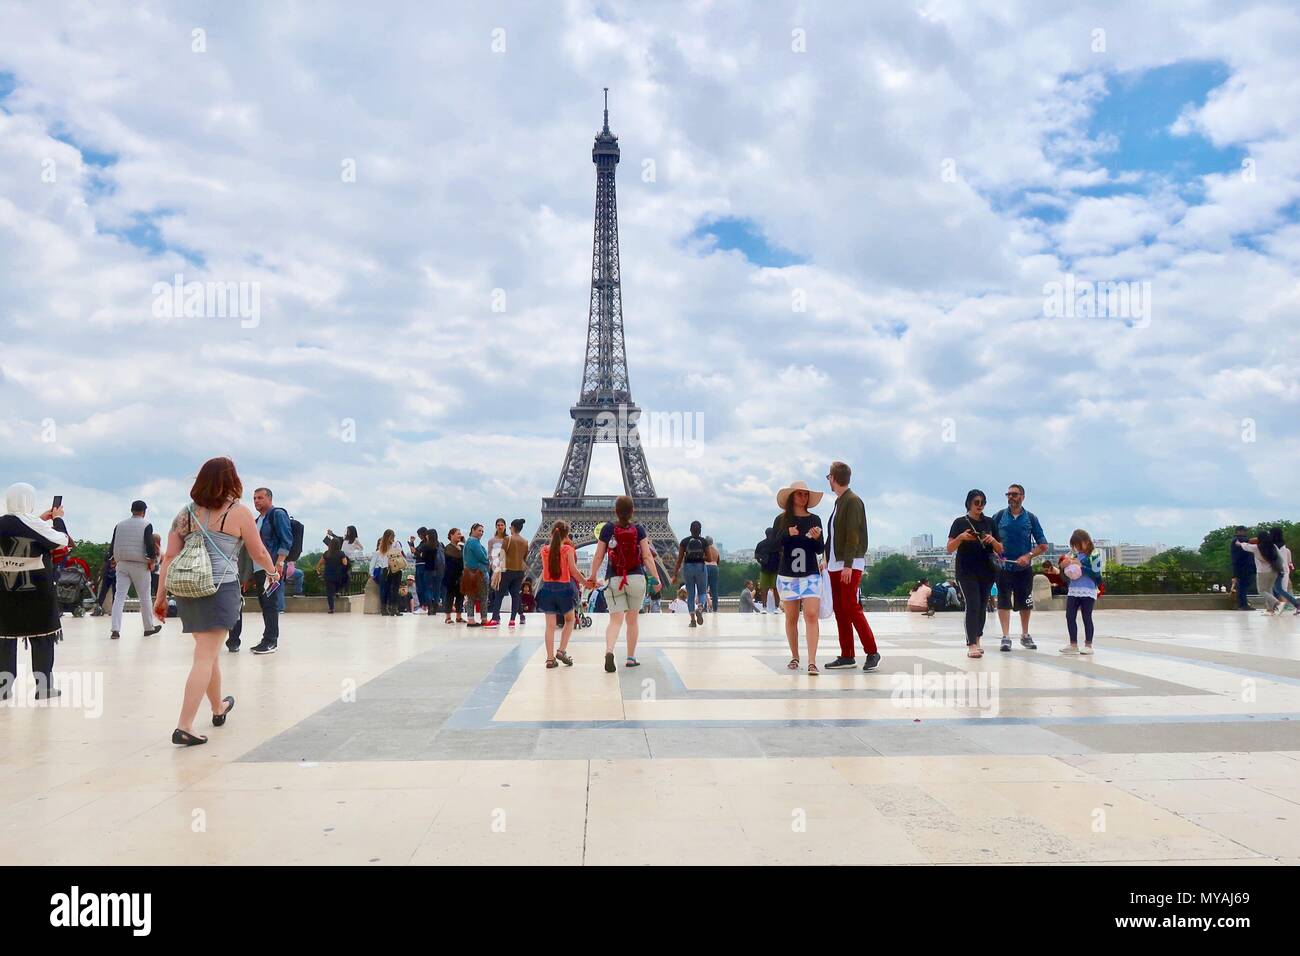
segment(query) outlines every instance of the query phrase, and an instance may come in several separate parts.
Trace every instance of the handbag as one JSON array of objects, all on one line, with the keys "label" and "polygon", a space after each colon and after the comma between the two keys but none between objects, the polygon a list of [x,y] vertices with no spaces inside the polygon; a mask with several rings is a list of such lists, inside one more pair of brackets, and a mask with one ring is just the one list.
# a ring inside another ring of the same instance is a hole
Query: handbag
[{"label": "handbag", "polygon": [[825,620],[834,616],[832,572],[827,569],[822,569],[820,576],[820,583],[821,597],[818,610],[819,620]]},{"label": "handbag", "polygon": [[[191,529],[197,524],[198,528],[187,535],[181,550],[168,569],[166,589],[172,596],[183,598],[203,598],[215,594],[218,588],[213,575],[211,560],[204,540],[211,540],[204,525],[196,522],[193,507],[187,507]],[[227,555],[227,566],[231,562]]]},{"label": "handbag", "polygon": [[388,569],[389,573],[397,573],[406,569],[408,565],[406,559],[400,551],[393,551],[388,556]]},{"label": "handbag", "polygon": [[479,594],[483,577],[482,571],[475,569],[465,569],[462,573],[460,581],[460,590],[462,595],[469,596],[475,596]]}]

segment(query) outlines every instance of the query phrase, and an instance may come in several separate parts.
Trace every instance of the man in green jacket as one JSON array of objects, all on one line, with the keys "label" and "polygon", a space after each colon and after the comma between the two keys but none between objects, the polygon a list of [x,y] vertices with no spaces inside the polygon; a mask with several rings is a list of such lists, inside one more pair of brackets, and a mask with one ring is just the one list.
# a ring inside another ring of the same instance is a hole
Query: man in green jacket
[{"label": "man in green jacket", "polygon": [[855,628],[866,653],[864,671],[874,670],[881,660],[873,633],[859,602],[860,585],[868,543],[867,525],[864,505],[860,497],[850,490],[851,468],[845,463],[837,461],[831,464],[827,478],[836,500],[827,528],[826,568],[830,573],[834,611],[840,646],[840,656],[826,666],[830,668],[856,667],[854,652],[854,632]]}]

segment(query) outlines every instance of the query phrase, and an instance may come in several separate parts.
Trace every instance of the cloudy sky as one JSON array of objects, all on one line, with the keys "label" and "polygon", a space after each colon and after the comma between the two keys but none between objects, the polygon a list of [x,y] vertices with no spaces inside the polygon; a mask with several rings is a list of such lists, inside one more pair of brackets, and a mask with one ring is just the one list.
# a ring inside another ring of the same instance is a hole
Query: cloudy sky
[{"label": "cloudy sky", "polygon": [[[829,460],[846,459],[868,506],[874,544],[901,544],[922,531],[941,536],[974,485],[996,500],[1016,480],[1056,541],[1078,526],[1111,540],[1192,544],[1220,524],[1297,515],[1300,292],[1300,10],[1288,3],[912,3],[570,2],[509,4],[6,3],[0,10],[0,483],[24,480],[65,499],[73,534],[103,540],[134,496],[173,514],[203,459],[232,455],[248,488],[267,483],[313,534],[355,523],[368,541],[382,532],[523,515],[532,530],[558,475],[580,382],[589,286],[594,174],[590,153],[605,85],[622,154],[618,180],[625,318],[633,395],[647,412],[686,414],[700,443],[646,450],[679,534],[696,517],[726,547],[750,546],[775,513],[774,490],[800,477],[819,488]],[[242,283],[259,308],[170,315],[158,283]],[[1132,283],[1134,297],[1093,310],[1062,296],[1097,283]],[[613,446],[598,446],[589,492],[621,491]]]}]

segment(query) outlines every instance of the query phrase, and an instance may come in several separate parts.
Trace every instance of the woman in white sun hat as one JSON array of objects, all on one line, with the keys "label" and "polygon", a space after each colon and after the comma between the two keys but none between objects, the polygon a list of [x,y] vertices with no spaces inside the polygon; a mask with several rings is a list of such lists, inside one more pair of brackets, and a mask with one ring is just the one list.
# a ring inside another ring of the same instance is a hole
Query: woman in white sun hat
[{"label": "woman in white sun hat", "polygon": [[773,539],[781,544],[781,558],[777,578],[777,589],[784,604],[786,633],[792,656],[788,669],[797,670],[800,664],[798,646],[798,623],[801,612],[804,620],[808,650],[807,674],[817,675],[816,654],[819,635],[819,610],[821,594],[821,581],[819,558],[825,547],[821,519],[809,510],[821,501],[824,493],[811,491],[804,481],[796,481],[778,491],[776,501],[782,512],[775,518]]}]

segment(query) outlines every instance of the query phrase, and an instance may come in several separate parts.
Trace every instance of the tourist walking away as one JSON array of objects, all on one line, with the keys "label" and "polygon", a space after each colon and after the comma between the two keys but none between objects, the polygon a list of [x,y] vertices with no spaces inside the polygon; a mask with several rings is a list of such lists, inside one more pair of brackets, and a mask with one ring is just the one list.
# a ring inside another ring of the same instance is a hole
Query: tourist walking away
[{"label": "tourist walking away", "polygon": [[979,658],[984,655],[980,643],[985,625],[990,595],[996,579],[995,562],[1000,555],[1002,546],[996,535],[996,526],[984,512],[987,499],[981,490],[973,489],[966,496],[966,513],[953,521],[946,549],[948,553],[956,552],[955,564],[957,583],[961,591],[965,612],[965,631],[968,657]]},{"label": "tourist walking away", "polygon": [[414,567],[414,578],[416,603],[419,607],[423,608],[427,602],[427,578],[426,567],[423,549],[425,545],[427,533],[427,528],[421,526],[414,535],[408,537],[408,552]]},{"label": "tourist walking away", "polygon": [[445,603],[445,623],[453,623],[452,617],[453,609],[456,615],[454,623],[466,623],[463,616],[464,596],[461,589],[463,569],[463,533],[457,528],[452,527],[448,533],[448,541],[443,550],[446,567],[444,581]]},{"label": "tourist walking away", "polygon": [[139,601],[144,636],[148,637],[162,630],[161,623],[155,624],[153,616],[153,590],[150,567],[159,557],[151,524],[146,518],[146,503],[140,499],[131,503],[131,515],[114,526],[106,559],[113,566],[116,582],[111,614],[111,639],[119,640],[124,608],[129,590],[133,585]]},{"label": "tourist walking away", "polygon": [[[293,544],[293,532],[288,514],[285,509],[274,506],[272,491],[262,486],[254,491],[254,506],[258,515],[256,522],[262,544],[273,557],[277,579],[283,579],[285,562]],[[256,590],[264,624],[263,639],[250,650],[257,655],[273,654],[278,650],[279,632],[279,616],[283,594],[278,594],[279,586],[272,588],[265,571],[257,570],[254,575],[253,585]]]},{"label": "tourist walking away", "polygon": [[683,574],[687,597],[688,610],[691,617],[691,628],[703,623],[704,605],[707,589],[707,574],[705,567],[708,546],[701,534],[702,526],[699,521],[693,521],[690,526],[690,535],[680,541],[677,560],[672,579],[674,585]]},{"label": "tourist walking away", "polygon": [[530,543],[520,534],[526,522],[524,518],[516,518],[510,524],[510,531],[499,551],[501,567],[497,588],[493,597],[491,627],[499,626],[501,605],[507,595],[511,600],[510,628],[516,626],[516,616],[521,614],[521,593]]},{"label": "tourist walking away", "polygon": [[1013,482],[1006,491],[1007,506],[996,513],[992,519],[997,529],[997,536],[1004,547],[996,575],[997,607],[1002,636],[1000,650],[1007,653],[1013,649],[1009,634],[1011,610],[1018,610],[1021,624],[1020,645],[1027,649],[1038,649],[1030,634],[1029,626],[1033,605],[1032,591],[1033,577],[1032,559],[1047,551],[1048,542],[1038,518],[1024,507],[1025,491],[1022,485]]},{"label": "tourist walking away", "polygon": [[[627,653],[625,667],[639,667],[636,650],[639,633],[638,617],[650,583],[655,583],[655,558],[647,533],[641,524],[634,522],[634,501],[630,496],[622,495],[615,499],[615,520],[603,523],[599,531],[591,568],[598,568],[608,555],[609,567],[605,590],[609,617],[605,638],[605,671],[615,673],[614,650],[621,628],[626,627]],[[587,587],[595,588],[596,579],[594,571],[586,580]]]},{"label": "tourist walking away", "polygon": [[929,616],[935,613],[929,608],[929,602],[932,591],[927,578],[923,578],[914,585],[909,594],[907,602],[907,611],[923,613]]},{"label": "tourist walking away", "polygon": [[1254,589],[1256,572],[1255,555],[1240,546],[1242,542],[1248,541],[1248,532],[1244,526],[1237,526],[1234,530],[1234,536],[1229,545],[1230,558],[1233,580],[1233,589],[1236,599],[1236,609],[1240,611],[1250,611],[1248,598],[1250,591]]},{"label": "tourist walking away", "polygon": [[804,482],[797,481],[779,490],[775,499],[782,512],[775,519],[773,527],[779,529],[782,543],[782,554],[777,577],[777,588],[784,605],[786,634],[791,653],[791,660],[787,666],[791,670],[799,669],[798,624],[801,614],[804,621],[808,655],[807,674],[814,675],[820,673],[816,664],[816,654],[819,637],[819,613],[821,593],[821,574],[818,560],[824,549],[823,532],[821,518],[809,511],[821,501],[823,493],[810,491]]},{"label": "tourist walking away", "polygon": [[206,696],[211,709],[213,727],[223,726],[235,704],[234,696],[223,696],[219,652],[223,640],[240,617],[241,596],[238,581],[238,552],[245,547],[268,587],[279,583],[279,565],[263,542],[264,538],[251,511],[239,502],[243,487],[232,459],[221,457],[204,462],[190,490],[191,502],[172,520],[154,610],[160,618],[165,614],[169,586],[175,595],[183,633],[191,634],[194,640],[193,662],[185,685],[180,713],[172,737],[173,744],[188,746],[206,744],[208,737],[195,733],[194,723],[201,700]]},{"label": "tourist walking away", "polygon": [[[469,627],[481,627],[486,620],[488,611],[488,598],[490,567],[490,557],[483,543],[484,527],[481,523],[476,523],[471,526],[469,537],[464,543],[462,580],[461,585],[466,601]],[[480,619],[475,621],[476,610]]]},{"label": "tourist walking away", "polygon": [[[1096,548],[1088,532],[1082,529],[1076,529],[1071,536],[1070,543],[1073,552],[1062,561],[1063,572],[1068,582],[1066,617],[1069,644],[1060,649],[1061,653],[1069,655],[1093,655],[1094,627],[1093,612],[1102,579],[1103,559],[1101,554]],[[1076,617],[1082,615],[1085,641],[1081,649],[1078,644],[1078,627]]]},{"label": "tourist walking away", "polygon": [[1255,573],[1258,591],[1266,606],[1260,612],[1266,615],[1272,615],[1281,608],[1281,598],[1275,593],[1280,571],[1280,559],[1271,541],[1271,535],[1268,529],[1260,528],[1257,536],[1238,542],[1237,547],[1252,555],[1255,565]]},{"label": "tourist walking away", "polygon": [[446,562],[444,549],[436,529],[429,528],[427,533],[424,548],[424,557],[426,564],[426,574],[428,586],[428,601],[426,612],[430,615],[436,615],[441,604],[446,570]]},{"label": "tourist walking away", "polygon": [[707,547],[705,561],[706,581],[708,596],[705,609],[714,613],[718,612],[719,586],[719,573],[720,553],[715,545],[712,537],[706,536],[705,540]]},{"label": "tourist walking away", "polygon": [[62,640],[54,563],[55,555],[76,545],[67,532],[60,498],[50,508],[37,515],[35,488],[28,483],[14,483],[5,493],[5,512],[0,517],[0,701],[10,700],[17,677],[19,640],[30,650],[36,700],[45,700],[60,696],[61,691],[53,686],[53,671],[56,643]]},{"label": "tourist walking away", "polygon": [[[576,550],[568,538],[569,526],[562,520],[553,524],[550,543],[541,548],[542,583],[536,595],[537,609],[545,617],[544,638],[546,650],[545,666],[549,669],[558,667],[559,662],[571,667],[574,661],[566,651],[574,625],[575,603],[574,584],[582,580],[576,561]],[[563,624],[558,650],[554,645],[557,620]]]},{"label": "tourist walking away", "polygon": [[829,468],[827,480],[836,500],[827,526],[826,541],[826,568],[829,573],[840,651],[840,655],[828,664],[828,668],[856,667],[854,636],[855,631],[864,651],[864,671],[875,670],[881,659],[873,632],[860,604],[860,588],[868,545],[868,530],[864,502],[850,489],[851,467],[844,462],[834,461]]},{"label": "tourist walking away", "polygon": [[779,601],[776,595],[776,577],[780,562],[781,554],[780,537],[776,528],[768,528],[764,537],[755,547],[755,559],[759,566],[759,575],[757,585],[757,598],[760,610],[774,613],[780,609]]},{"label": "tourist walking away", "polygon": [[[1268,529],[1260,529],[1259,537],[1253,540],[1257,554],[1267,562],[1272,575],[1268,593],[1275,600],[1270,612],[1280,613],[1284,602],[1293,608],[1295,614],[1300,614],[1300,605],[1287,588],[1292,567],[1290,549],[1286,546],[1281,526]],[[1264,575],[1257,575],[1262,582]],[[1263,591],[1263,584],[1259,590]]]},{"label": "tourist walking away", "polygon": [[400,588],[407,565],[407,561],[393,529],[386,529],[376,544],[376,548],[371,561],[371,575],[379,588],[381,600],[381,616],[400,616],[402,612],[400,605]]},{"label": "tourist walking away", "polygon": [[329,535],[326,540],[326,549],[316,566],[317,573],[324,586],[327,602],[327,613],[334,614],[336,607],[336,596],[340,590],[346,589],[350,571],[350,560],[343,550],[343,540],[337,536]]}]

